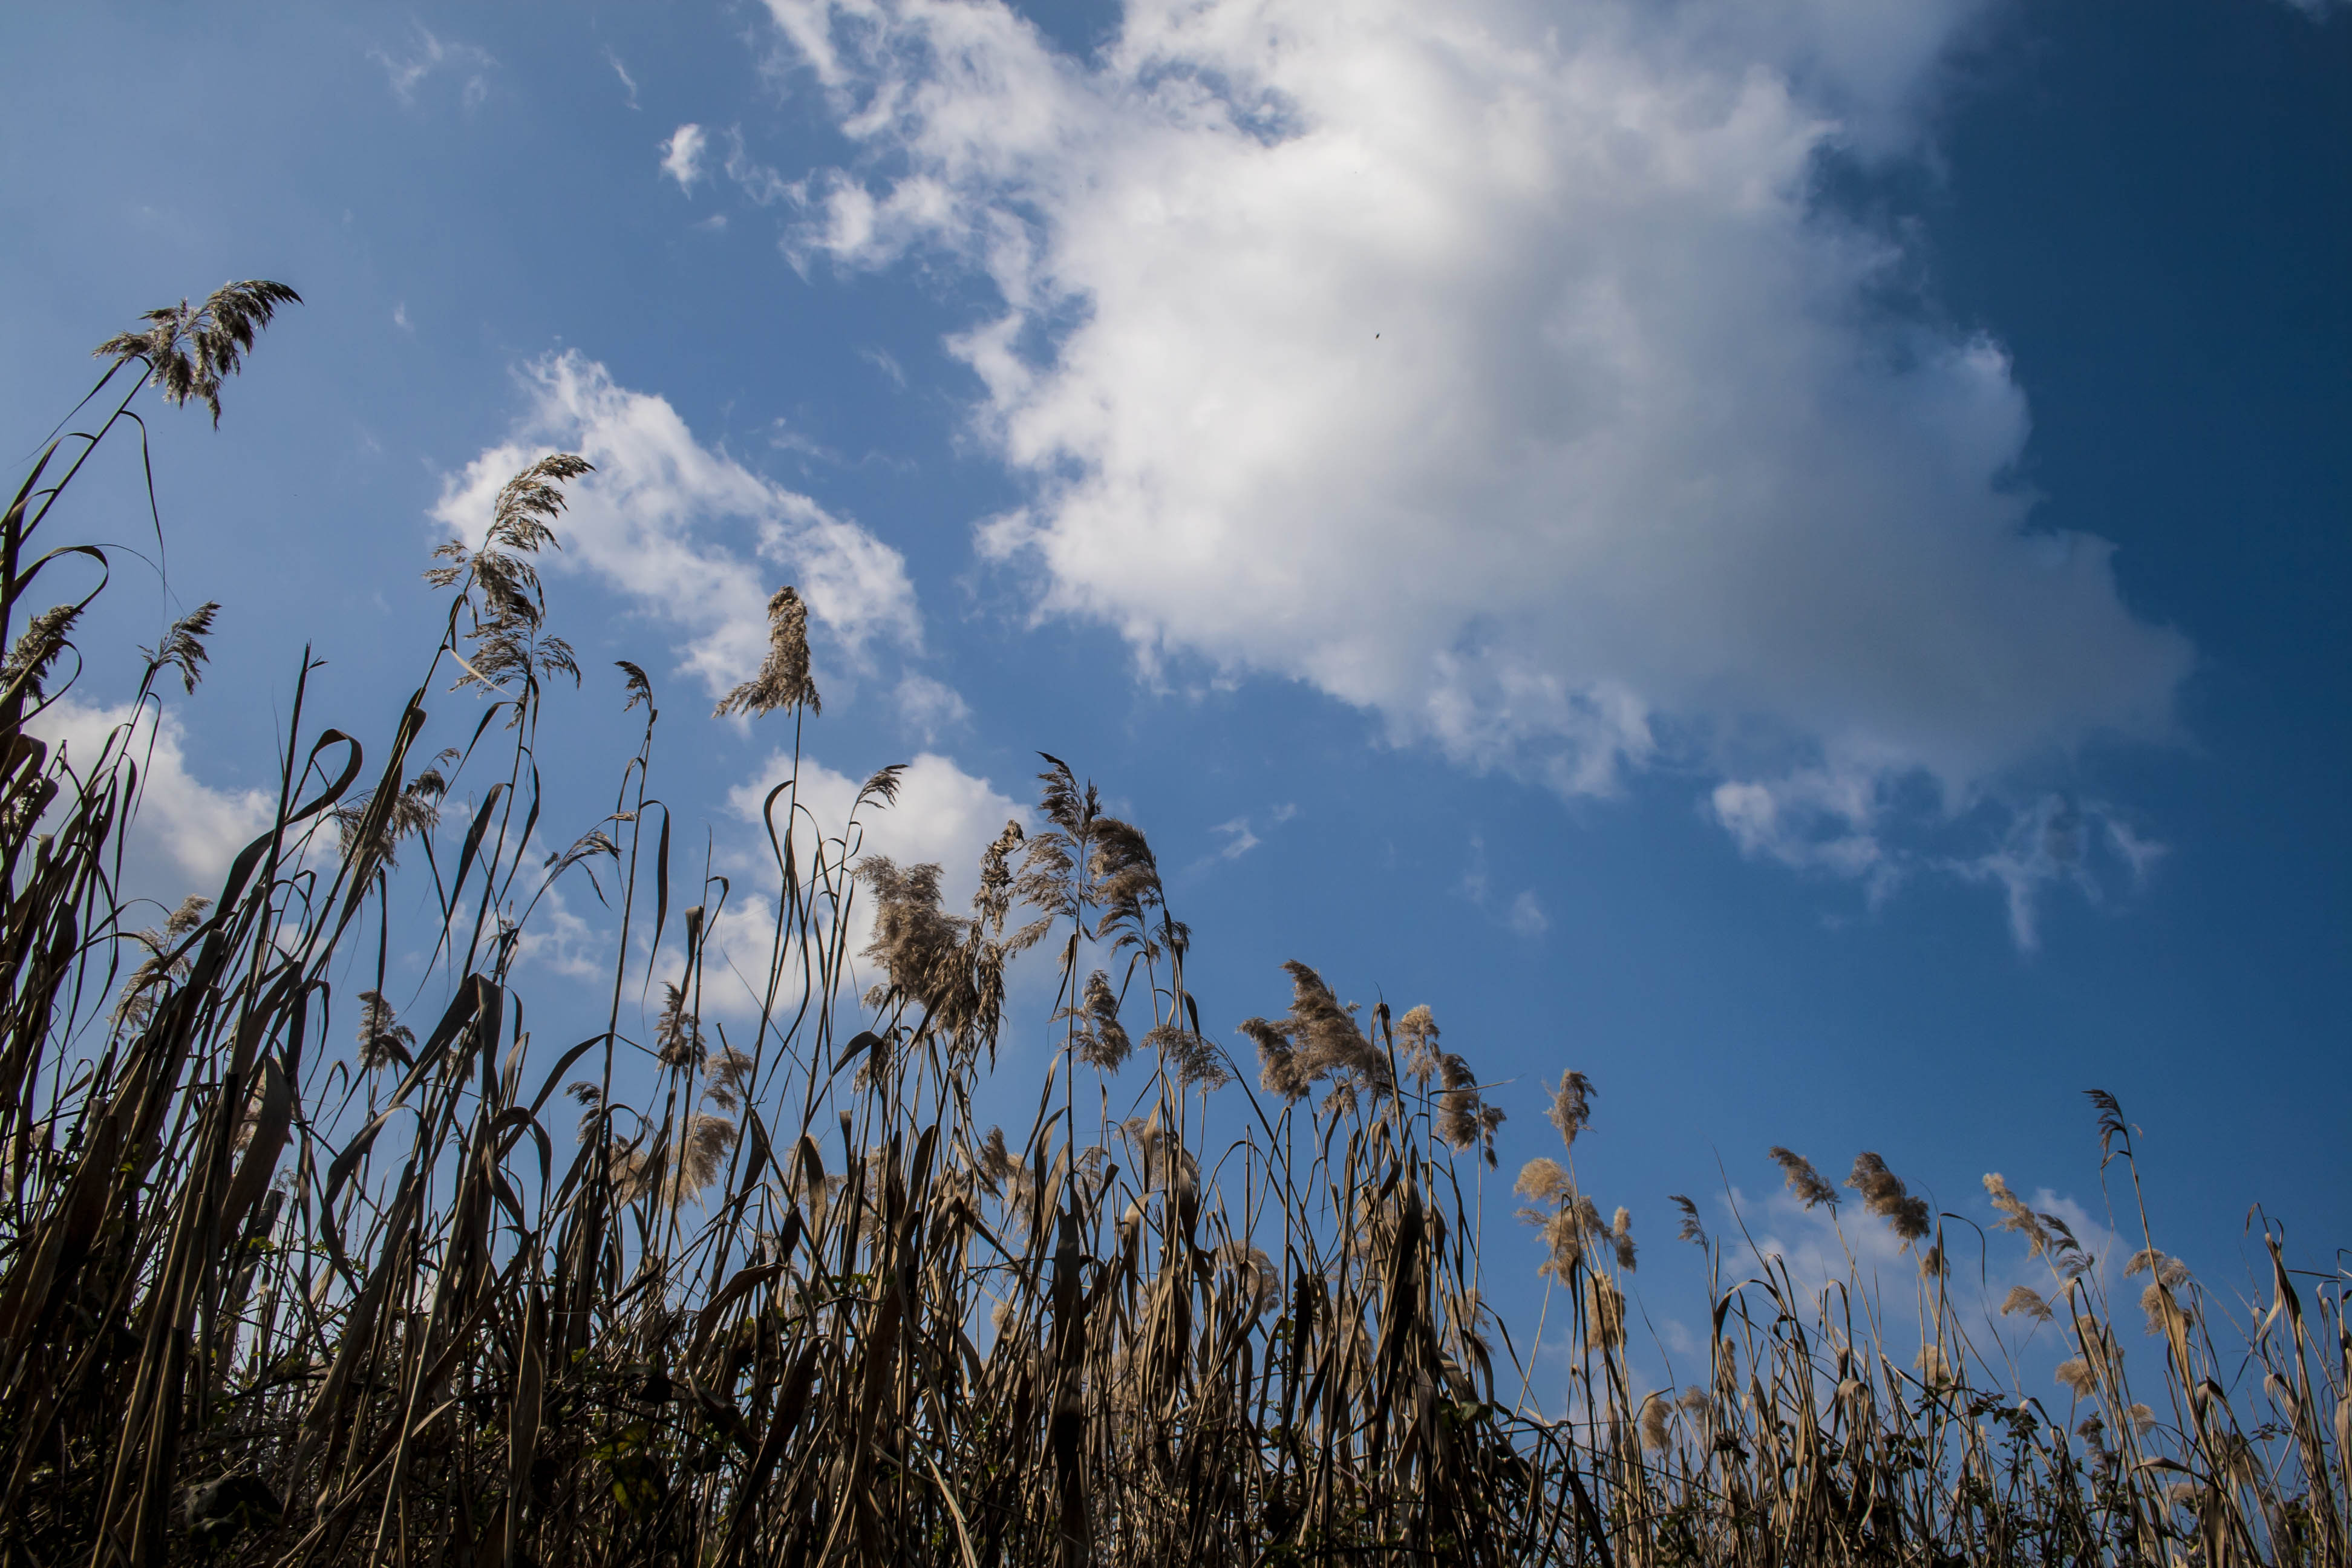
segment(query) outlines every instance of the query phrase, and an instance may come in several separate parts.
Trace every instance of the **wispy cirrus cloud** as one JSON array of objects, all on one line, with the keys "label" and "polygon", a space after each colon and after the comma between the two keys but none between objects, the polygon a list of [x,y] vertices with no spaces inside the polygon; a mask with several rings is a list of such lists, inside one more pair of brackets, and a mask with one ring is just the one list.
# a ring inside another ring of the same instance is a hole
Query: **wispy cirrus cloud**
[{"label": "wispy cirrus cloud", "polygon": [[457,39],[446,38],[418,25],[413,43],[398,51],[381,46],[372,47],[367,54],[384,69],[394,96],[404,105],[412,106],[417,101],[418,89],[430,78],[445,74],[458,79],[460,101],[470,110],[486,100],[489,91],[489,74],[499,63],[484,48]]}]

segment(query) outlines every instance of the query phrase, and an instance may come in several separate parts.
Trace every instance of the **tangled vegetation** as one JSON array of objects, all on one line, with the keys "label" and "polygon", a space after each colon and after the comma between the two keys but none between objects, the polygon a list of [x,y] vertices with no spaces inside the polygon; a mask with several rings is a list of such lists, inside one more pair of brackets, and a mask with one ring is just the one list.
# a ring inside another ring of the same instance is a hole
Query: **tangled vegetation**
[{"label": "tangled vegetation", "polygon": [[[2115,1281],[2064,1225],[1986,1178],[2008,1245],[2048,1265],[2048,1287],[2012,1289],[2000,1320],[2063,1335],[2074,1353],[2040,1388],[1952,1300],[1940,1217],[1869,1152],[1842,1191],[1790,1151],[1770,1152],[1808,1207],[1853,1198],[1919,1258],[1917,1355],[1905,1354],[1857,1278],[1814,1289],[1679,1206],[1713,1279],[1704,1382],[1682,1391],[1642,1387],[1627,1355],[1632,1216],[1602,1215],[1574,1171],[1593,1085],[1567,1072],[1549,1099],[1562,1148],[1517,1174],[1533,1235],[1481,1236],[1474,1183],[1503,1112],[1425,1009],[1363,1014],[1298,963],[1283,1016],[1206,1027],[1148,840],[1050,757],[1034,833],[1011,824],[986,853],[970,912],[942,907],[940,869],[862,854],[860,820],[892,805],[897,772],[876,773],[845,822],[818,822],[790,777],[766,799],[775,928],[751,1026],[705,1016],[707,950],[729,890],[680,909],[668,812],[650,788],[658,717],[645,673],[621,667],[640,733],[607,815],[556,856],[539,851],[538,722],[551,684],[580,674],[533,569],[587,464],[551,455],[505,487],[478,548],[451,543],[430,572],[448,614],[416,689],[380,744],[317,725],[298,687],[271,823],[207,894],[137,931],[117,889],[150,727],[134,717],[91,756],[37,738],[78,668],[74,627],[98,591],[32,614],[42,582],[107,563],[50,521],[95,448],[127,435],[142,390],[208,407],[291,289],[253,281],[108,342],[95,423],[44,451],[6,511],[0,574],[0,1555],[8,1563],[2344,1563],[2348,1552],[2344,1277],[2296,1278],[2272,1235],[2273,1295],[2241,1325],[2147,1236],[2123,1268],[2157,1348],[2127,1368]],[[531,1040],[516,970],[548,888],[588,875],[615,912],[604,1026],[562,1049]],[[1025,1131],[981,1126],[971,1104],[1003,1026],[1008,964],[1027,949],[1057,970],[1059,1051]],[[1547,1420],[1525,1398],[1531,1363],[1479,1295],[1482,1244],[1549,1277],[1542,1352],[1572,1369],[1569,1409]],[[800,598],[774,596],[771,657],[719,709],[795,727],[818,711]],[[398,1007],[388,997],[394,884],[430,890],[433,995]],[[147,652],[134,714],[202,675],[210,605]],[[2096,1096],[2102,1158],[2138,1181],[2121,1108]],[[457,710],[458,746],[425,756],[433,706]],[[658,1014],[647,1038],[622,1029],[638,995]]]}]

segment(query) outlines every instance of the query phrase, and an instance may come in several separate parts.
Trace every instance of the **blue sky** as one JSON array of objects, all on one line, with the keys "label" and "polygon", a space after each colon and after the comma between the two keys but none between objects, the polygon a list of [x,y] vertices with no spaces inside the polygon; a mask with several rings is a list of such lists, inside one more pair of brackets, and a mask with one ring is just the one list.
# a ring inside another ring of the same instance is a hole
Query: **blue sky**
[{"label": "blue sky", "polygon": [[[551,443],[597,459],[552,580],[555,620],[592,673],[551,711],[554,794],[586,826],[628,745],[610,659],[644,662],[664,694],[667,787],[723,858],[747,832],[730,798],[769,774],[777,735],[701,716],[759,658],[758,606],[782,580],[810,593],[825,711],[808,750],[844,779],[921,755],[891,848],[968,867],[1047,750],[1069,759],[1150,833],[1197,945],[1203,1014],[1225,1026],[1285,1005],[1284,958],[1314,963],[1346,998],[1423,1003],[1501,1091],[1505,1170],[1549,1144],[1538,1078],[1579,1067],[1601,1086],[1586,1181],[1635,1213],[1654,1311],[1682,1314],[1664,1194],[1737,1190],[1774,1224],[1772,1142],[1838,1169],[1869,1147],[1946,1208],[1984,1218],[1983,1172],[2102,1211],[2085,1087],[2112,1089],[2142,1128],[2159,1244],[2231,1282],[2258,1201],[2314,1261],[2347,1232],[2347,574],[2352,509],[2352,9],[2260,1],[1728,5],[773,3],[768,5],[51,8],[5,21],[0,419],[25,453],[81,390],[88,347],[148,306],[250,275],[290,281],[309,301],[270,331],[222,422],[159,420],[171,608],[225,603],[212,683],[183,704],[144,851],[159,895],[196,885],[234,837],[306,642],[334,722],[381,733],[436,635],[423,558],[507,471]],[[83,513],[88,535],[144,548],[127,472]],[[167,598],[134,569],[104,632],[149,641]],[[87,700],[120,699],[121,665],[94,658]]]}]

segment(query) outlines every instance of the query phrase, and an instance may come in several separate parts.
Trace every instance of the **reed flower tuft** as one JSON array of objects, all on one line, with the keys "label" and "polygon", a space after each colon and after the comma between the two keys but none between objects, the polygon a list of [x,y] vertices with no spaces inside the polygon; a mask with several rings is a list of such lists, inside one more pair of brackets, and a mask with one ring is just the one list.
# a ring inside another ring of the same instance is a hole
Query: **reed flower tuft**
[{"label": "reed flower tuft", "polygon": [[1591,1116],[1590,1100],[1598,1092],[1584,1073],[1571,1070],[1563,1073],[1549,1110],[1549,1119],[1562,1137],[1564,1144],[1571,1151],[1578,1135],[1589,1126]]},{"label": "reed flower tuft", "polygon": [[812,716],[821,713],[821,700],[812,679],[806,607],[794,587],[788,584],[779,588],[769,602],[770,647],[759,671],[751,679],[734,688],[714,709],[714,717],[737,713],[756,716],[780,710],[805,709]]},{"label": "reed flower tuft", "polygon": [[1775,1146],[1769,1151],[1769,1157],[1783,1170],[1787,1185],[1807,1210],[1825,1205],[1834,1212],[1840,1201],[1836,1191],[1808,1161],[1784,1147]]},{"label": "reed flower tuft", "polygon": [[34,616],[0,668],[0,689],[14,690],[35,702],[41,700],[50,668],[60,654],[71,645],[68,636],[81,612],[79,605],[64,603]]},{"label": "reed flower tuft", "polygon": [[2053,1310],[2043,1298],[2027,1286],[2019,1285],[2011,1288],[2005,1298],[2000,1310],[2003,1317],[2021,1313],[2037,1322],[2050,1321],[2053,1314]]},{"label": "reed flower tuft", "polygon": [[1894,1234],[1907,1246],[1927,1237],[1931,1226],[1931,1213],[1926,1201],[1908,1194],[1904,1184],[1890,1172],[1879,1154],[1866,1151],[1857,1156],[1847,1184],[1860,1192],[1869,1211],[1885,1219]]},{"label": "reed flower tuft", "polygon": [[146,330],[116,335],[93,350],[94,357],[115,359],[118,363],[142,357],[166,401],[179,406],[193,399],[205,405],[216,427],[221,416],[219,392],[225,377],[239,373],[243,357],[281,305],[302,302],[299,294],[286,285],[260,279],[226,283],[193,310],[187,300],[145,312]]},{"label": "reed flower tuft", "polygon": [[201,668],[209,658],[203,639],[211,634],[220,605],[208,601],[172,624],[157,649],[142,648],[150,679],[166,668],[179,672],[185,694],[192,694],[202,677]]},{"label": "reed flower tuft", "polygon": [[1701,1223],[1698,1212],[1693,1200],[1684,1194],[1670,1194],[1670,1201],[1680,1213],[1680,1227],[1675,1239],[1705,1247],[1708,1243],[1708,1237]]},{"label": "reed flower tuft", "polygon": [[363,990],[357,994],[362,1008],[358,1030],[360,1065],[363,1070],[377,1071],[396,1062],[404,1068],[414,1066],[415,1031],[399,1023],[392,1007],[377,990]]}]

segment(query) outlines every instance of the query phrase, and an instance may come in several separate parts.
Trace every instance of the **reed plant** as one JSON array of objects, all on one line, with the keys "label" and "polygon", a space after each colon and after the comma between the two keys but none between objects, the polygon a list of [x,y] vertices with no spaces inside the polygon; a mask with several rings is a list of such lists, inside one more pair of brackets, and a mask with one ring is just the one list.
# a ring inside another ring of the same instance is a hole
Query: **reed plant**
[{"label": "reed plant", "polygon": [[[769,659],[719,710],[793,728],[792,771],[766,799],[767,886],[745,893],[682,867],[654,775],[660,714],[641,668],[619,669],[635,738],[604,816],[549,854],[536,755],[542,703],[582,676],[537,573],[586,462],[551,454],[505,486],[477,547],[453,542],[428,572],[447,609],[412,695],[376,739],[317,725],[301,665],[269,824],[206,893],[141,930],[121,886],[142,768],[140,720],[172,678],[194,689],[216,606],[201,607],[144,655],[132,719],[87,757],[37,738],[79,667],[74,628],[104,582],[104,549],[55,542],[57,510],[100,445],[137,438],[142,393],[209,408],[291,289],[247,281],[102,345],[111,368],[15,494],[0,560],[0,1552],[13,1563],[2345,1563],[2351,1456],[2343,1275],[2298,1276],[2271,1230],[2272,1290],[2242,1321],[2155,1243],[2121,1107],[2095,1096],[2103,1170],[2127,1183],[2141,1246],[2119,1273],[1990,1175],[2000,1246],[2048,1271],[2010,1292],[2000,1321],[2062,1335],[2072,1353],[2043,1387],[1961,1308],[1940,1216],[1869,1152],[1841,1188],[1789,1150],[1772,1150],[1798,1201],[1889,1230],[1918,1265],[1914,1300],[1886,1300],[1862,1268],[1816,1281],[1675,1199],[1710,1279],[1702,1382],[1645,1388],[1630,1340],[1633,1217],[1602,1214],[1575,1167],[1595,1088],[1571,1071],[1546,1097],[1562,1148],[1517,1173],[1531,1236],[1486,1233],[1479,1194],[1504,1108],[1426,1010],[1359,1009],[1294,962],[1286,1012],[1209,1026],[1147,837],[1049,756],[1033,832],[1011,823],[983,857],[971,910],[944,907],[940,870],[866,854],[862,826],[893,805],[898,771],[875,773],[845,820],[822,822],[800,795],[799,736],[819,710],[799,595],[775,594]],[[535,1042],[525,1014],[530,937],[564,879],[589,879],[613,913],[602,1020],[581,1038]],[[1025,1128],[982,1125],[974,1091],[994,1067],[1016,960],[1048,971],[1055,1052]],[[753,893],[776,913],[748,1020],[709,1001],[714,932]],[[1548,1305],[1524,1350],[1480,1294],[1486,1241],[1499,1268],[1542,1269]],[[388,954],[420,941],[432,952],[425,993],[396,1006]],[[1527,1397],[1535,1367],[1567,1368],[1570,1404],[1547,1417]],[[76,571],[100,584],[36,615],[37,587]]]}]

